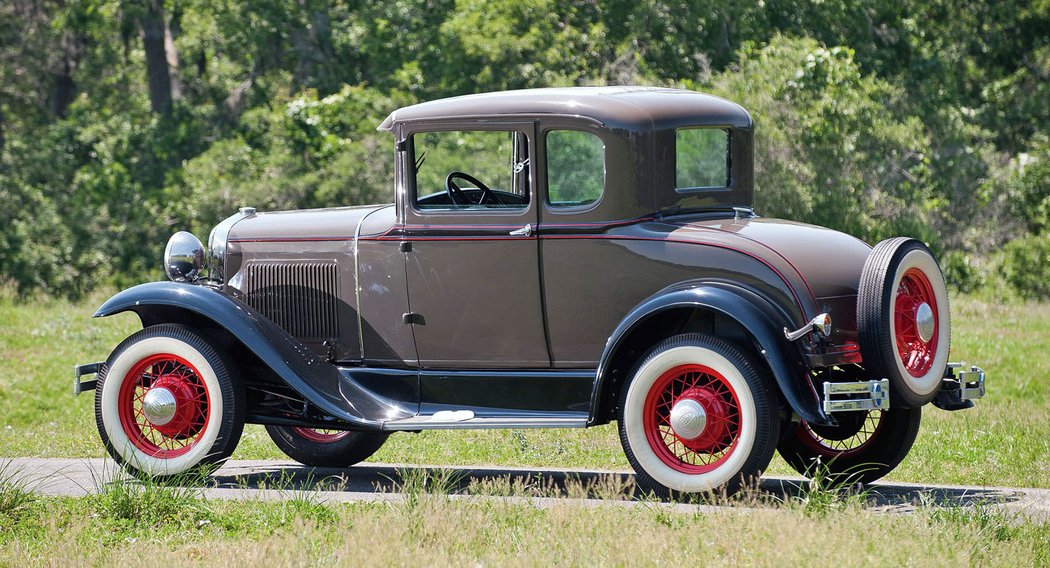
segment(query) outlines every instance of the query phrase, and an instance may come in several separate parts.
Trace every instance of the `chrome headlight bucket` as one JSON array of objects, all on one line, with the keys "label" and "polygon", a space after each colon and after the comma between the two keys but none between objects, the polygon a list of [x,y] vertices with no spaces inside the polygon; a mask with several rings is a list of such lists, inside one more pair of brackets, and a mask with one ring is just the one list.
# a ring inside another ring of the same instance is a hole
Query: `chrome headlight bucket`
[{"label": "chrome headlight bucket", "polygon": [[204,245],[191,233],[184,231],[179,231],[170,238],[166,246],[164,254],[164,268],[169,279],[178,282],[196,281],[200,276],[202,268],[204,267],[205,251]]}]

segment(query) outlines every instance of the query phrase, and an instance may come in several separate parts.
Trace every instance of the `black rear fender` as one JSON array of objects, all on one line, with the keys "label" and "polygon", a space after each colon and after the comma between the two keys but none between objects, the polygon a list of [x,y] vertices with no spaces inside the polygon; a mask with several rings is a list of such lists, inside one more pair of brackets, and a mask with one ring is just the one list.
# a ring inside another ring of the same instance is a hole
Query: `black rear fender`
[{"label": "black rear fender", "polygon": [[719,282],[693,282],[680,284],[657,293],[634,308],[617,328],[607,343],[599,363],[592,400],[590,423],[596,424],[610,421],[614,414],[616,393],[641,356],[655,343],[672,335],[693,331],[708,333],[738,344],[754,354],[767,365],[784,399],[793,411],[809,423],[830,425],[835,423],[822,409],[817,393],[808,377],[803,354],[798,346],[784,340],[782,330],[789,324],[786,316],[777,311],[768,301],[752,291],[736,286]]}]

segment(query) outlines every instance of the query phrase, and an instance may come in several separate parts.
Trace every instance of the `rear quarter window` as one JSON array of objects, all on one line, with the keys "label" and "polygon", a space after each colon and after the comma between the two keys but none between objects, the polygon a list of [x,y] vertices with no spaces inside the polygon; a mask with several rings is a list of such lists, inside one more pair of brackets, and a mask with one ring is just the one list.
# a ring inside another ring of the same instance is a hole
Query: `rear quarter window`
[{"label": "rear quarter window", "polygon": [[570,130],[552,130],[546,133],[547,173],[548,202],[551,207],[560,208],[585,206],[596,202],[603,193],[605,181],[605,147],[603,141],[595,135],[587,132]]},{"label": "rear quarter window", "polygon": [[676,144],[675,187],[679,191],[730,187],[731,182],[731,135],[728,130],[715,128],[684,128],[676,130]]}]

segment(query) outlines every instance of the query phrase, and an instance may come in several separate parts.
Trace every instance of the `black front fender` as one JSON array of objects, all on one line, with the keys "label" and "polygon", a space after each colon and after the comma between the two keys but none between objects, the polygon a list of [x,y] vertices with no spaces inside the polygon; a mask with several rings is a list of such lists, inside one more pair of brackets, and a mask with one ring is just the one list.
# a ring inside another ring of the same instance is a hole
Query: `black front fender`
[{"label": "black front fender", "polygon": [[638,305],[622,321],[608,340],[600,359],[592,398],[591,421],[597,420],[603,387],[610,374],[611,362],[626,338],[643,322],[666,311],[680,308],[701,309],[721,313],[739,323],[749,333],[758,353],[769,367],[778,386],[791,408],[807,422],[820,425],[832,425],[836,422],[823,411],[817,394],[807,376],[807,372],[800,349],[783,338],[784,318],[768,301],[753,292],[733,285],[717,282],[686,283],[663,290]]},{"label": "black front fender", "polygon": [[94,317],[104,317],[128,311],[135,312],[145,327],[161,323],[178,322],[182,313],[188,311],[210,320],[227,331],[253,353],[281,379],[308,401],[330,416],[364,429],[379,429],[383,420],[414,415],[414,410],[399,402],[381,397],[343,376],[336,366],[317,357],[293,337],[249,306],[215,289],[203,285],[169,282],[156,282],[136,286],[113,296],[95,312]]}]

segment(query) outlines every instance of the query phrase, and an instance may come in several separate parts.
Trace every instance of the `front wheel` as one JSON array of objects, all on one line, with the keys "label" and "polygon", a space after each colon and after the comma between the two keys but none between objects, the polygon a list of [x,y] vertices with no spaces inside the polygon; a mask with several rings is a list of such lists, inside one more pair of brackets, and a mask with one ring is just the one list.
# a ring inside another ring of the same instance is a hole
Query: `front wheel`
[{"label": "front wheel", "polygon": [[850,412],[837,415],[840,425],[833,427],[811,425],[803,421],[794,425],[777,447],[781,455],[798,473],[811,478],[819,476],[834,484],[869,483],[885,476],[902,462],[915,441],[921,421],[921,408],[908,408],[894,407],[888,410],[874,410],[863,412]]},{"label": "front wheel", "polygon": [[129,472],[137,476],[166,477],[187,473],[228,458],[238,443],[245,419],[245,401],[242,385],[231,375],[234,371],[204,337],[189,327],[171,324],[147,327],[127,338],[113,351],[99,375],[95,398],[96,425],[108,453]]},{"label": "front wheel", "polygon": [[779,431],[777,399],[767,373],[740,350],[721,339],[701,334],[684,334],[672,337],[656,345],[642,361],[621,393],[618,413],[620,438],[626,455],[636,472],[639,487],[644,491],[695,493],[723,488],[727,493],[735,493],[743,484],[755,481],[771,460]]},{"label": "front wheel", "polygon": [[266,431],[277,446],[289,457],[304,465],[314,467],[348,467],[366,459],[375,453],[381,447],[388,437],[389,433],[379,432],[344,431],[273,425],[266,425]]}]

